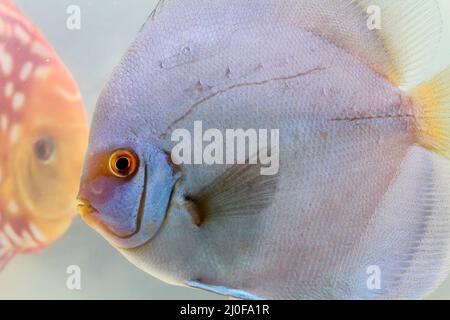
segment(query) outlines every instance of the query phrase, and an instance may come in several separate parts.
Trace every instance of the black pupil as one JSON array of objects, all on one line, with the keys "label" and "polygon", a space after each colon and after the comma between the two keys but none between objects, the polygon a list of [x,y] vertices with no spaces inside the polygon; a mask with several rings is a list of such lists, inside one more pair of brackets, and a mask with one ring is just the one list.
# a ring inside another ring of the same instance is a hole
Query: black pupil
[{"label": "black pupil", "polygon": [[130,162],[128,158],[124,157],[120,157],[116,162],[116,168],[121,171],[125,171],[125,170],[129,169],[130,166]]},{"label": "black pupil", "polygon": [[35,147],[35,153],[39,160],[45,161],[47,160],[51,157],[53,150],[53,146],[52,142],[46,139],[43,139],[36,142]]}]

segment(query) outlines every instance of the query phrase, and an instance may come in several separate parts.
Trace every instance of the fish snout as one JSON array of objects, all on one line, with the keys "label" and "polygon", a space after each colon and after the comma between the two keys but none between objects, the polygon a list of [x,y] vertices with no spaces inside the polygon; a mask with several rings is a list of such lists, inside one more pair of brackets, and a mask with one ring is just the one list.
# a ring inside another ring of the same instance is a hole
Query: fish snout
[{"label": "fish snout", "polygon": [[[97,202],[96,199],[88,200],[89,198],[79,195],[77,202],[77,211],[85,222],[90,226],[104,235],[108,237],[121,238],[125,239],[134,235],[138,228],[137,222],[141,219],[136,217],[132,214],[124,214],[124,212],[130,212],[123,207],[119,205],[118,208],[112,208],[107,205],[103,205]],[[94,203],[90,202],[93,200]]]},{"label": "fish snout", "polygon": [[101,228],[102,230],[102,226],[98,218],[99,211],[90,203],[90,201],[85,198],[79,196],[77,199],[77,211],[78,213],[87,225],[88,225],[94,229],[100,231]]},{"label": "fish snout", "polygon": [[82,177],[77,200],[77,210],[85,223],[98,232],[108,240],[121,243],[123,239],[127,239],[134,236],[139,230],[142,212],[139,211],[140,198],[142,193],[144,178],[135,177],[131,179],[120,178],[115,176],[101,175],[95,173],[86,175]]},{"label": "fish snout", "polygon": [[82,216],[86,216],[91,215],[98,212],[90,203],[88,200],[80,198],[78,198],[77,201],[77,212]]}]

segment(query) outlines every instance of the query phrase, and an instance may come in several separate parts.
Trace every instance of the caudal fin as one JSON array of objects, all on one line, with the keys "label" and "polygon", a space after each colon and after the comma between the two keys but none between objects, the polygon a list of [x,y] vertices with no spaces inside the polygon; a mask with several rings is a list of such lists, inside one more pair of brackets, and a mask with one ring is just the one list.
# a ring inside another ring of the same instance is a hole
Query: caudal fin
[{"label": "caudal fin", "polygon": [[450,66],[432,79],[423,83],[411,92],[415,102],[416,108],[418,108],[418,112],[416,117],[419,143],[426,148],[434,151],[450,159]]}]

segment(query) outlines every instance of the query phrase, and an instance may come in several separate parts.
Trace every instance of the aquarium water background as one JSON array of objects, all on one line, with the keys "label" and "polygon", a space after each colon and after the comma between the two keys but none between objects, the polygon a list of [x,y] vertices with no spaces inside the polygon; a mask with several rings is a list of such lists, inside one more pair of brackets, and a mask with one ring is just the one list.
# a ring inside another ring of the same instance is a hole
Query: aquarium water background
[{"label": "aquarium water background", "polygon": [[[0,274],[0,299],[145,299],[206,299],[223,297],[196,290],[168,285],[148,275],[131,264],[93,230],[86,226],[78,216],[69,230],[64,236],[42,252],[31,255],[18,255]],[[96,100],[114,68],[145,22],[158,1],[154,0],[15,0],[16,4],[24,10],[45,35],[75,77],[83,95],[89,118],[91,118],[95,107]],[[439,0],[444,17],[444,32],[436,61],[430,61],[429,74],[423,77],[430,77],[444,67],[450,62],[450,0]],[[81,270],[81,290],[69,290],[66,284],[68,277],[67,268],[73,265],[79,266]],[[67,8],[72,5],[80,6],[81,12],[81,28],[77,30],[69,30],[66,25],[68,16]],[[450,299],[450,278],[428,298],[441,299]]]}]

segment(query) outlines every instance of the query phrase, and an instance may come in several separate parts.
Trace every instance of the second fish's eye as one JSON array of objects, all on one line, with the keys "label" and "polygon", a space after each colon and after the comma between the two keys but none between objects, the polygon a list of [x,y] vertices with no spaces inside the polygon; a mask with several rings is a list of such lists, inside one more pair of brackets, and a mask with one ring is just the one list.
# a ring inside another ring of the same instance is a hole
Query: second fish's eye
[{"label": "second fish's eye", "polygon": [[134,152],[125,149],[123,150],[118,150],[112,153],[109,160],[109,168],[111,173],[115,176],[119,178],[126,178],[132,176],[136,172],[138,165],[138,159]]},{"label": "second fish's eye", "polygon": [[35,142],[34,147],[34,152],[39,161],[45,162],[49,160],[51,160],[50,159],[54,152],[54,144],[52,140],[48,138],[42,138]]}]

